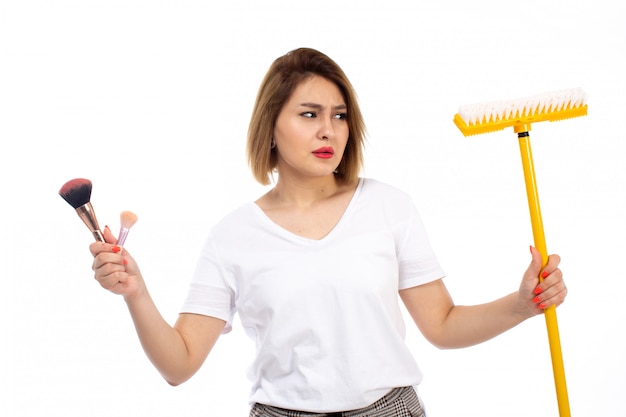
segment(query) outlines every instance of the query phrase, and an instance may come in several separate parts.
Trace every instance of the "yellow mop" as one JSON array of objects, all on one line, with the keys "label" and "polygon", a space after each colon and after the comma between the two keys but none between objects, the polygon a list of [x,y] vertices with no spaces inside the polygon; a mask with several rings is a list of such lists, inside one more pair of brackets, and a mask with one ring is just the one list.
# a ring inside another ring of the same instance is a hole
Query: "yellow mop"
[{"label": "yellow mop", "polygon": [[[544,267],[547,263],[548,255],[543,226],[529,134],[532,122],[553,121],[587,115],[587,107],[585,93],[580,89],[569,89],[520,99],[462,106],[454,117],[454,122],[465,136],[486,133],[512,127],[518,136],[535,246],[541,254]],[[560,417],[570,417],[569,402],[555,305],[553,304],[544,311],[552,362],[558,406]]]}]

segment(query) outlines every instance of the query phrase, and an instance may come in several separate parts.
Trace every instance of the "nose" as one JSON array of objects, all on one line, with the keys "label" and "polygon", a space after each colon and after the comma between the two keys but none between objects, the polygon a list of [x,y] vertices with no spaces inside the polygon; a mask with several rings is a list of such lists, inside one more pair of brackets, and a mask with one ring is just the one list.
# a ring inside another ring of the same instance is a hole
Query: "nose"
[{"label": "nose", "polygon": [[321,118],[322,122],[320,127],[319,134],[320,138],[324,140],[328,140],[334,137],[335,135],[335,129],[333,123],[333,119],[331,118]]}]

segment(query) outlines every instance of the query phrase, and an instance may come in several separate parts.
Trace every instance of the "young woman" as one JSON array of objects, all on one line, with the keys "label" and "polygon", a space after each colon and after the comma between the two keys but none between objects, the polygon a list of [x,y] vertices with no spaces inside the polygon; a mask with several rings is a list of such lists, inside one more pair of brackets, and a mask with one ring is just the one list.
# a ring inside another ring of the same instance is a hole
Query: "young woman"
[{"label": "young woman", "polygon": [[407,193],[372,179],[360,178],[364,125],[353,88],[338,64],[316,50],[301,48],[280,57],[272,64],[259,90],[248,133],[248,159],[256,180],[267,185],[275,174],[275,186],[262,197],[233,211],[212,228],[199,259],[184,307],[173,328],[160,316],[134,258],[114,244],[117,239],[105,229],[106,243],[91,243],[95,276],[103,288],[124,296],[144,350],[161,375],[173,386],[188,380],[200,367],[221,334],[230,331],[234,314],[238,313],[243,327],[256,345],[256,356],[251,366],[251,416],[301,416],[324,415],[365,416],[425,416],[415,388],[423,377],[405,342],[400,298],[423,335],[439,348],[459,348],[481,343],[536,315],[549,306],[561,304],[567,294],[557,255],[552,255],[543,269],[539,253],[531,247],[531,264],[522,276],[519,290],[485,305],[455,306],[443,282],[444,274],[430,246],[419,214]]}]

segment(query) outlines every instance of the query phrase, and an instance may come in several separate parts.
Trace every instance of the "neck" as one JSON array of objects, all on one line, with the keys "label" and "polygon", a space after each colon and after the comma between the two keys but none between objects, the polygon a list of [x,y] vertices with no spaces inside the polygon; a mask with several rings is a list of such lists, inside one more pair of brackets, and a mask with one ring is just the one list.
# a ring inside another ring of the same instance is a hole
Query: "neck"
[{"label": "neck", "polygon": [[309,178],[305,180],[299,180],[292,178],[279,178],[275,186],[271,192],[277,200],[285,204],[292,204],[298,206],[309,206],[313,205],[317,202],[332,197],[342,188],[333,175],[315,178]]}]

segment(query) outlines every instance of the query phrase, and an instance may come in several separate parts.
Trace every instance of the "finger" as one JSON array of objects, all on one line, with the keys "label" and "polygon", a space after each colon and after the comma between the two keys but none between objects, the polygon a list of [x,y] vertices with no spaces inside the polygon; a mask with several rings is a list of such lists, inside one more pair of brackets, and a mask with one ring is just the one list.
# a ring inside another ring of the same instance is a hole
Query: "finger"
[{"label": "finger", "polygon": [[94,257],[98,255],[101,252],[106,249],[106,247],[104,243],[97,241],[95,241],[90,244],[89,248],[90,252]]},{"label": "finger", "polygon": [[541,270],[542,264],[542,258],[540,253],[537,249],[532,246],[530,248],[532,258],[531,261],[529,268],[533,272],[537,271],[537,273]]},{"label": "finger", "polygon": [[541,284],[542,289],[543,289],[542,293],[549,297],[551,295],[563,290],[565,288],[565,284],[563,278],[563,274],[561,270],[557,268],[544,279]]},{"label": "finger", "polygon": [[[558,266],[560,263],[560,259],[559,255],[549,255],[547,264],[542,270],[540,276],[540,283],[535,290],[535,295],[543,292],[551,285],[550,282],[551,281],[553,282],[556,280],[562,279],[562,274]],[[545,281],[550,278],[554,273],[554,275],[550,281],[547,282]]]},{"label": "finger", "polygon": [[96,241],[91,243],[89,247],[91,253],[94,257],[101,252],[106,251],[110,251],[112,247],[116,243],[117,239],[112,233],[109,227],[105,226],[103,233],[103,235],[105,242]]},{"label": "finger", "polygon": [[125,284],[128,280],[128,274],[122,271],[117,271],[108,275],[99,277],[96,278],[98,282],[101,286],[103,288],[111,291],[120,284]]},{"label": "finger", "polygon": [[542,267],[542,258],[540,252],[535,248],[531,246],[530,249],[532,259],[524,277],[525,280],[530,282],[534,284],[539,281],[538,277]]},{"label": "finger", "polygon": [[115,237],[108,226],[105,226],[103,233],[103,236],[106,242],[108,243],[115,244],[117,241],[117,237]]},{"label": "finger", "polygon": [[96,277],[101,276],[105,276],[118,271],[126,271],[122,260],[106,255],[98,255],[94,260],[94,264],[93,269],[96,274]]},{"label": "finger", "polygon": [[118,281],[121,279],[125,280],[127,275],[124,260],[119,254],[108,252],[103,252],[94,258],[94,263],[93,267],[94,273],[94,278],[98,281],[102,282],[108,280],[113,280]]},{"label": "finger", "polygon": [[551,273],[557,269],[560,263],[561,259],[559,255],[554,254],[548,256],[548,261],[546,265],[542,270],[541,274],[541,278],[544,279],[548,277]]},{"label": "finger", "polygon": [[544,309],[552,305],[560,305],[564,301],[568,291],[563,278],[562,271],[557,268],[544,279],[538,288],[543,290],[537,295],[533,301],[540,309]]},{"label": "finger", "polygon": [[94,271],[99,269],[106,265],[110,264],[114,265],[118,265],[123,268],[123,258],[118,254],[108,251],[103,251],[96,255],[93,262],[92,267]]},{"label": "finger", "polygon": [[565,285],[561,283],[557,286],[553,286],[537,297],[541,299],[537,303],[537,307],[540,309],[545,309],[551,306],[557,306],[561,305],[564,301],[567,295],[568,291]]}]

